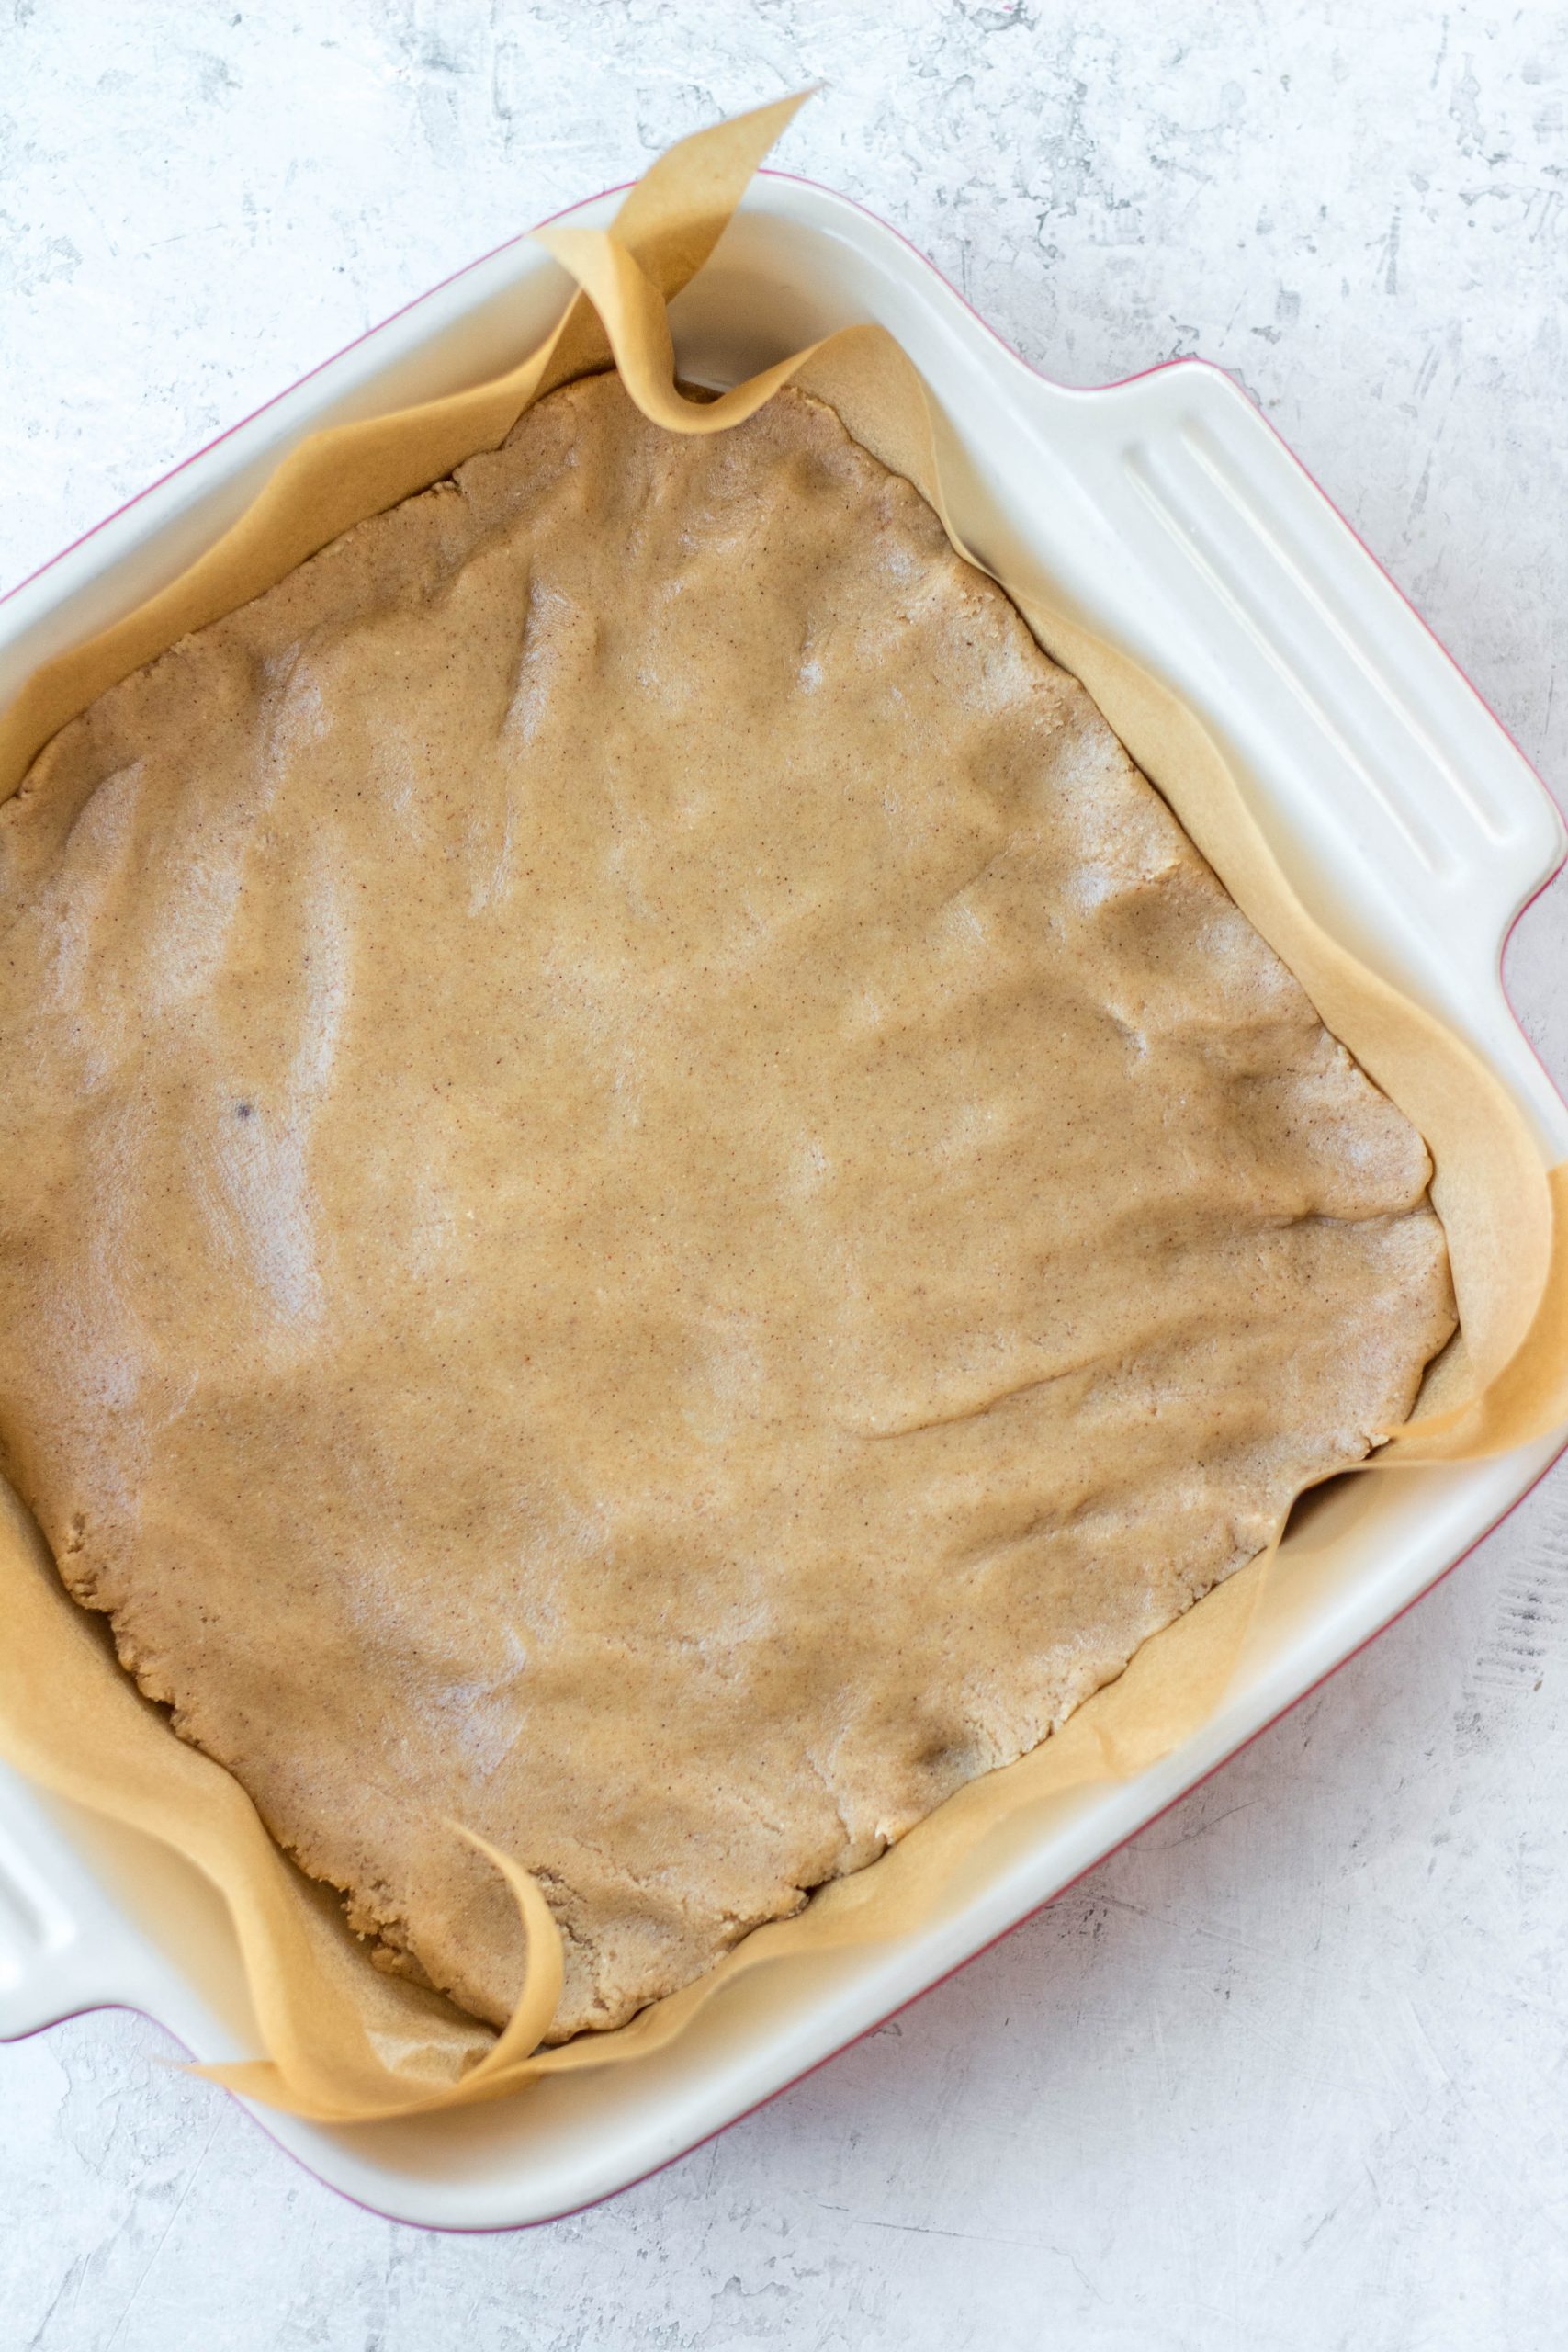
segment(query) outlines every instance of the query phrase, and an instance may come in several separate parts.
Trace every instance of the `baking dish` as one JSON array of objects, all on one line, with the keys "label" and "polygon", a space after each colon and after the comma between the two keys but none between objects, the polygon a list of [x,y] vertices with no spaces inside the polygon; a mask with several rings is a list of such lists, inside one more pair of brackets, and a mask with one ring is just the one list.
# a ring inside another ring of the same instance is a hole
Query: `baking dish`
[{"label": "baking dish", "polygon": [[[967,537],[1002,571],[1026,551],[1066,613],[1118,645],[1186,696],[1247,780],[1258,812],[1313,912],[1372,966],[1461,1030],[1515,1093],[1549,1162],[1568,1155],[1568,1117],[1506,1010],[1499,950],[1514,913],[1562,860],[1563,829],[1536,778],[1408,608],[1229,379],[1189,361],[1103,390],[1073,392],[1034,377],[892,232],[824,190],[767,174],[756,182],[717,254],[671,309],[682,374],[715,386],[735,380],[840,326],[873,319],[890,329],[925,374],[941,414],[945,475],[962,481]],[[787,2000],[743,1976],[708,2005],[677,2043],[630,2066],[556,2077],[513,2100],[374,2126],[331,2130],[269,2114],[266,2127],[325,2178],[383,2212],[424,2222],[474,2227],[542,2219],[617,2188],[725,2123],[958,1964],[1128,1836],[1397,1613],[1520,1495],[1568,1436],[1568,1427],[1506,1457],[1341,1485],[1314,1499],[1290,1537],[1286,1595],[1215,1717],[1151,1770],[1042,1804],[973,1853],[921,1927],[886,1943],[820,1956]],[[324,424],[400,406],[491,377],[542,336],[564,302],[567,280],[536,248],[518,243],[491,256],[364,339],[69,550],[0,606],[0,699],[45,658],[103,627],[182,570],[244,506],[290,445]],[[84,2007],[119,2001],[147,2009],[205,2057],[244,2054],[256,2047],[220,1905],[184,1862],[6,1778],[0,1781],[0,2033],[20,2033]],[[613,195],[562,216],[572,226],[604,225]]]}]

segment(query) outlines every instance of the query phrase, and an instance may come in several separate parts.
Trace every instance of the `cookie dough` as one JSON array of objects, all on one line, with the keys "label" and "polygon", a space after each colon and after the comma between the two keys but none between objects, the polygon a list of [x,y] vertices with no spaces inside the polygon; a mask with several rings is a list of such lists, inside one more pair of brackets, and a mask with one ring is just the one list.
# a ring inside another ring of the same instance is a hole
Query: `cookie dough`
[{"label": "cookie dough", "polygon": [[303,1868],[335,1885],[380,1955],[500,2022],[518,1990],[522,1942],[510,1896],[451,1825],[464,1822],[536,1871],[564,1933],[568,1976],[556,2034],[615,2024],[889,1844],[962,1783],[1029,1750],[1161,1627],[1261,1547],[1301,1485],[1356,1459],[1402,1416],[1455,1317],[1422,1139],[1336,1043],[1075,683],[1042,653],[1003,593],[958,559],[923,500],[795,390],[721,435],[669,435],[604,375],[556,392],[452,481],[358,526],[271,591],[104,695],[45,752],[0,818],[0,1442],[75,1595],[109,1616],[121,1659],[182,1734],[230,1767]]}]

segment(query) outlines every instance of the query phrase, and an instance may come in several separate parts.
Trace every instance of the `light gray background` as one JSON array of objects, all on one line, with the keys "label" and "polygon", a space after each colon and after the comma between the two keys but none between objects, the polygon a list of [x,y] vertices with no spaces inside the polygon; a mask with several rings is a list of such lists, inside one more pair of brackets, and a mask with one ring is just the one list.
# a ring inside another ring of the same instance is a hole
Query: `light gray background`
[{"label": "light gray background", "polygon": [[[0,2344],[43,2352],[425,2352],[425,2347],[1037,2346],[1386,2352],[1562,2344],[1568,2213],[1563,2024],[1568,1967],[1568,1479],[1561,1470],[1421,1608],[1184,1805],[958,1981],[711,2146],[605,2207],[542,2231],[469,2241],[401,2230],[353,2210],[296,2170],[222,2095],[174,2073],[160,2032],[118,2014],[85,2019],[0,2053]],[[1560,793],[1568,784],[1568,687],[1557,694],[1568,579],[1568,398],[1564,391],[1568,17],[1561,6],[1378,0],[1124,0],[1123,6],[822,0],[548,0],[548,5],[13,0],[0,37],[0,582],[14,581],[148,480],[413,294],[535,219],[638,169],[674,135],[814,77],[829,83],[779,153],[898,224],[1032,362],[1089,385],[1194,350],[1235,371],[1341,504]],[[1560,1081],[1568,1079],[1568,887],[1527,917],[1510,956],[1515,1002]]]}]

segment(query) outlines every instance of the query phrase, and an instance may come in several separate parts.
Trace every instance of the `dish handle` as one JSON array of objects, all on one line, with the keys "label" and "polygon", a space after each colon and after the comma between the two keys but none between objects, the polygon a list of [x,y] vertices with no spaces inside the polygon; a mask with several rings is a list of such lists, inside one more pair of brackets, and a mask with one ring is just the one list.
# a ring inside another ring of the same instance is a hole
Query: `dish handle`
[{"label": "dish handle", "polygon": [[16,1834],[12,1821],[0,1824],[0,2041],[16,2040],[114,1998],[104,1984],[102,1961],[55,1887],[48,1883]]}]

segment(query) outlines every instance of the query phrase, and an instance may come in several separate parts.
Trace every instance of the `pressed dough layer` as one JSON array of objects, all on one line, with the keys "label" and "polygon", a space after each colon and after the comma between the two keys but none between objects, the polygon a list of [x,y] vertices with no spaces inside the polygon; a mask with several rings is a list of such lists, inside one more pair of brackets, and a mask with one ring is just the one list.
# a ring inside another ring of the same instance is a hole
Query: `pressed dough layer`
[{"label": "pressed dough layer", "polygon": [[55,741],[1,813],[0,1424],[6,1460],[79,1598],[110,1615],[122,1659],[185,1735],[231,1768],[305,1869],[337,1884],[385,1957],[499,2022],[516,1993],[522,1948],[510,1896],[449,1825],[461,1820],[536,1871],[563,1930],[569,1968],[557,2033],[617,2021],[886,1845],[967,1779],[1027,1751],[1164,1624],[1264,1544],[1301,1484],[1353,1460],[1401,1417],[1454,1317],[1422,1141],[1331,1037],[1075,684],[1039,651],[1004,594],[956,558],[925,503],[797,392],[711,438],[662,433],[604,376],[556,393],[449,482],[351,532],[271,592],[110,691]]}]

